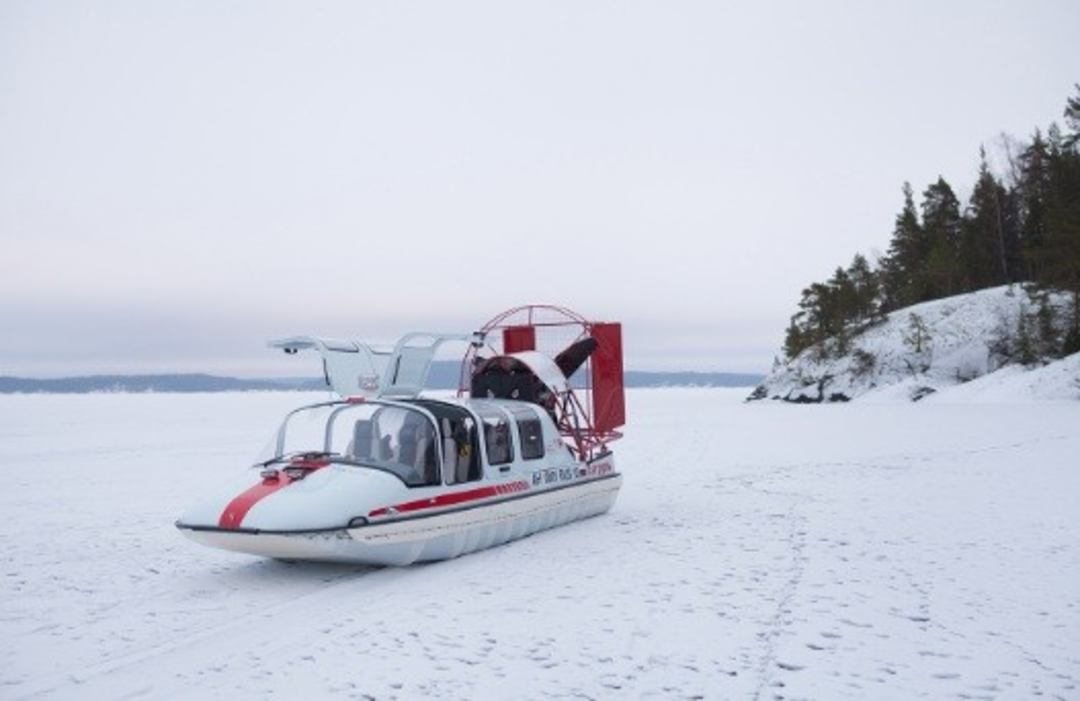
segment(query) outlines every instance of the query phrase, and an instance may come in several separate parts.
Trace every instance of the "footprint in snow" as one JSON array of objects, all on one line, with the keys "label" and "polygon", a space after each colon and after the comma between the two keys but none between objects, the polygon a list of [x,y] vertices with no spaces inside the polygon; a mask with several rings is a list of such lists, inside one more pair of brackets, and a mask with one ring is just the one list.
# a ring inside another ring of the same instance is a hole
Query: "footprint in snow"
[{"label": "footprint in snow", "polygon": [[840,619],[839,622],[846,625],[854,627],[867,629],[873,627],[873,624],[869,623],[862,623],[850,620],[851,619]]}]

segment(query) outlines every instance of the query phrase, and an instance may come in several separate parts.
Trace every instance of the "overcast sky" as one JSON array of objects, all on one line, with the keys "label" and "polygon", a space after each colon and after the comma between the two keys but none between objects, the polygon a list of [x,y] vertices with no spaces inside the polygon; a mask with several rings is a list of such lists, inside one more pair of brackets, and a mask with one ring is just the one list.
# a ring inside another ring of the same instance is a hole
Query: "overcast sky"
[{"label": "overcast sky", "polygon": [[1059,117],[1080,76],[1080,2],[767,3],[601,2],[3,2],[0,9],[0,374],[49,376],[106,372],[201,371],[246,375],[315,373],[317,367],[267,351],[265,339],[299,333],[390,340],[411,329],[469,331],[504,308],[528,302],[557,302],[594,318],[623,321],[627,368],[766,371],[803,286],[863,253],[885,250],[905,179],[919,192],[940,173],[966,198],[976,173],[978,148],[1005,131],[1021,137]]}]

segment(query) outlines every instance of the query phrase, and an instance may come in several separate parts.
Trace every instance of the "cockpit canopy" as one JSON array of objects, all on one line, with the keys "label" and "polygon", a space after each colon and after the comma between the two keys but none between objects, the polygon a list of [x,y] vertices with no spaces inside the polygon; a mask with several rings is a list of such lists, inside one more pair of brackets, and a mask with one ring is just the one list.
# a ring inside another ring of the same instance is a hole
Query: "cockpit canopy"
[{"label": "cockpit canopy", "polygon": [[393,474],[410,487],[457,483],[479,478],[481,473],[476,447],[476,425],[468,411],[452,405],[440,404],[437,412],[399,404],[333,402],[304,407],[289,414],[257,462],[264,465],[289,461],[299,457],[315,458],[376,468]]}]

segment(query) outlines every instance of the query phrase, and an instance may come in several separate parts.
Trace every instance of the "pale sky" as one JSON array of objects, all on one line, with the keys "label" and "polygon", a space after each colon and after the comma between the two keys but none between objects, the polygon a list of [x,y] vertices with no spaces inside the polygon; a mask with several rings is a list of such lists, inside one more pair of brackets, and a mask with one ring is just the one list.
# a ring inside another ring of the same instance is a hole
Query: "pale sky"
[{"label": "pale sky", "polygon": [[1057,119],[1080,77],[1080,2],[733,3],[707,2],[16,2],[1,0],[0,25],[0,375],[51,376],[110,372],[203,371],[244,376],[317,374],[317,367],[264,349],[267,338],[301,333],[389,341],[410,330],[469,331],[507,307],[540,301],[568,306],[591,318],[622,321],[629,369],[767,371],[802,288],[860,252],[885,251],[905,179],[919,192],[941,173],[966,198],[975,176],[980,143],[991,147],[1002,131],[1021,138]]}]

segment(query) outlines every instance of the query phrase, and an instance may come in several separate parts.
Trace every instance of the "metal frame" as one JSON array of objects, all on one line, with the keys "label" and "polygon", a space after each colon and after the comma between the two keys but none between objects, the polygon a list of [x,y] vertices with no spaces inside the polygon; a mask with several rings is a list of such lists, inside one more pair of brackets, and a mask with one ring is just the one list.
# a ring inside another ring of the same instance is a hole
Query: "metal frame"
[{"label": "metal frame", "polygon": [[[490,339],[491,334],[509,327],[531,326],[536,329],[551,328],[579,329],[573,343],[590,334],[592,323],[579,314],[567,308],[553,305],[523,305],[506,311],[491,319],[476,333],[463,359],[459,379],[458,397],[468,397],[471,390],[472,368],[481,350],[486,347],[495,355],[502,355],[502,349],[494,347],[493,340],[501,346],[502,339]],[[607,451],[607,444],[622,437],[621,433],[613,430],[604,432],[594,429],[594,421],[592,360],[588,359],[582,367],[585,387],[581,391],[586,395],[585,402],[580,399],[572,384],[568,380],[565,391],[555,388],[555,422],[557,430],[575,451],[579,460],[587,461]],[[537,317],[542,313],[555,318],[550,321],[538,321]]]},{"label": "metal frame", "polygon": [[[274,461],[284,456],[283,450],[286,432],[289,422],[296,414],[304,411],[326,407],[336,407],[328,413],[323,434],[323,451],[329,452],[331,446],[334,421],[341,412],[356,407],[376,406],[380,408],[388,407],[414,411],[422,415],[434,429],[436,436],[441,435],[438,419],[426,407],[408,402],[382,399],[367,400],[361,402],[342,399],[301,406],[287,413],[276,432]],[[444,486],[442,469],[445,458],[442,442],[437,440],[435,448],[439,464],[440,486]]]}]

